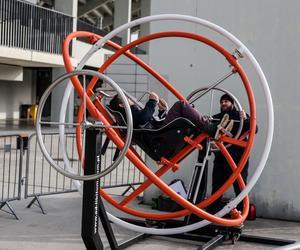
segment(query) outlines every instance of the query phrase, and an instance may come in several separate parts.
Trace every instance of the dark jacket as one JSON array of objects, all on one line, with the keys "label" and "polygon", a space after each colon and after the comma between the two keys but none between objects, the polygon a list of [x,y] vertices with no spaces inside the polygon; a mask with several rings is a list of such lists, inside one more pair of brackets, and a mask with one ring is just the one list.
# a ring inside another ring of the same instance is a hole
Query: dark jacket
[{"label": "dark jacket", "polygon": [[[155,120],[153,116],[157,103],[155,100],[149,99],[145,105],[144,109],[140,109],[139,107],[135,105],[131,105],[131,109],[133,120],[133,128],[137,129],[140,128],[156,128],[160,127],[162,123],[158,121]],[[159,118],[163,118],[164,113],[163,111],[159,111],[158,116]]]}]

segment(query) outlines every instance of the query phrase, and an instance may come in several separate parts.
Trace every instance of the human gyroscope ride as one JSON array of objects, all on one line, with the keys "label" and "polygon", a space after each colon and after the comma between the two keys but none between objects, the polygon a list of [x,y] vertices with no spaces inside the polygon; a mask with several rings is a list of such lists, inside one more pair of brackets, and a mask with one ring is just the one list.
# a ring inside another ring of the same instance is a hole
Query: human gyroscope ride
[{"label": "human gyroscope ride", "polygon": [[[40,102],[37,118],[37,129],[38,141],[42,151],[46,158],[57,171],[68,177],[78,181],[84,181],[84,188],[83,209],[92,209],[95,201],[101,203],[94,213],[99,214],[102,222],[106,220],[107,233],[111,238],[110,243],[112,248],[118,248],[110,229],[108,219],[114,223],[134,231],[149,235],[178,235],[197,230],[206,226],[211,223],[224,227],[237,228],[241,226],[246,219],[249,209],[249,201],[248,194],[257,181],[265,165],[270,150],[273,133],[273,112],[272,101],[268,85],[262,70],[251,52],[234,36],[219,26],[205,20],[195,17],[173,14],[164,14],[145,17],[132,21],[117,28],[103,37],[94,33],[82,31],[73,32],[66,37],[63,46],[63,57],[67,73],[58,78],[46,91]],[[247,97],[250,117],[250,129],[247,134],[241,135],[242,118],[238,133],[232,136],[222,132],[220,137],[214,138],[203,132],[199,132],[193,124],[185,119],[177,119],[159,129],[134,129],[128,98],[135,100],[111,78],[103,73],[122,55],[136,63],[151,75],[179,100],[192,103],[211,91],[220,91],[228,94],[234,99],[238,109],[243,110],[236,96],[226,90],[225,84],[218,86],[226,79],[232,75],[238,75]],[[161,75],[129,50],[145,42],[169,37],[192,40],[207,45],[207,49],[215,50],[220,56],[225,58],[230,66],[230,72],[217,82],[209,86],[200,86],[197,90],[190,89],[191,94],[186,97]],[[232,174],[219,190],[197,204],[185,199],[168,186],[161,178],[166,173],[181,168],[181,161],[195,150],[210,150],[204,144],[208,141],[213,141],[228,162],[232,170]],[[153,22],[163,22],[167,20],[193,23],[207,28],[219,34],[235,47],[235,51],[230,51],[210,39],[199,34],[180,31],[167,31],[150,34],[140,38],[123,46],[114,43],[111,39],[121,32],[137,25]],[[253,148],[256,129],[256,108],[255,99],[251,84],[244,69],[240,64],[238,60],[246,60],[256,72],[263,93],[265,104],[267,108],[266,119],[267,129],[262,155],[254,174],[246,186],[240,174]],[[99,188],[99,179],[114,170],[125,157],[145,176],[145,181],[135,189],[132,193],[121,200],[117,200],[103,189]],[[83,168],[82,174],[76,174],[73,170],[66,150],[64,134],[69,125],[65,120],[69,98],[74,89],[80,97],[81,102],[76,123],[76,136],[77,150],[81,160]],[[134,208],[131,203],[151,185],[155,185],[166,195],[183,208],[179,211],[162,213],[148,212]],[[63,150],[64,166],[58,165],[44,145],[42,128],[44,124],[58,125],[60,140]],[[69,81],[64,94],[60,107],[59,121],[42,121],[43,106],[55,87],[66,81]],[[79,63],[76,69],[72,66],[69,50],[72,39],[85,38],[91,42],[92,47]],[[208,213],[205,209],[228,190],[236,180],[242,192],[235,199],[230,201],[219,211],[215,214]],[[117,147],[119,152],[110,166],[102,166],[97,155],[103,148],[102,134],[104,135]],[[102,49],[104,45],[112,48],[115,52],[95,71],[82,69],[86,63],[95,52]],[[179,224],[175,226],[153,227],[147,222],[152,221],[161,222],[179,218],[193,214],[204,220],[191,224]],[[121,211],[137,218],[138,221],[145,221],[145,224],[122,219],[108,213],[106,219],[106,213],[102,203],[102,199]],[[118,94],[122,101],[126,114],[126,118],[109,108],[107,104],[109,99],[114,94]],[[176,136],[176,145],[163,150],[156,150],[155,143],[166,134]],[[151,158],[162,165],[154,173],[131,144],[136,144]],[[244,148],[244,152],[239,162],[234,162],[227,148],[232,145]],[[96,249],[100,249],[101,242],[92,235],[94,243],[90,243],[84,239],[87,248],[94,244]],[[243,200],[243,211],[238,212],[235,207]],[[89,222],[85,217],[82,222],[83,226]],[[99,81],[103,83],[100,87],[94,88]],[[232,214],[230,218],[222,218],[228,213]],[[151,146],[145,139],[151,137]],[[93,226],[97,225],[97,221],[91,222]],[[247,136],[248,140],[243,140]]]}]

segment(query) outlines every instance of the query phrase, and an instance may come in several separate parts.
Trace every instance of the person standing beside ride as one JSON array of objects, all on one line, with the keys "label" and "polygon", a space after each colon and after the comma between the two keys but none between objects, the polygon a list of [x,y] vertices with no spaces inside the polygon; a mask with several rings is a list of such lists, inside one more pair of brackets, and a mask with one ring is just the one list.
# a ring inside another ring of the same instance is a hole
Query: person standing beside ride
[{"label": "person standing beside ride", "polygon": [[[228,114],[230,120],[235,121],[231,132],[234,136],[239,129],[240,119],[244,119],[241,134],[242,135],[250,129],[250,122],[249,115],[242,111],[238,111],[235,106],[233,98],[227,94],[223,94],[220,99],[220,113],[214,115],[213,118],[214,120],[218,120],[226,114]],[[225,183],[232,173],[230,166],[223,154],[219,151],[215,151],[214,156],[212,180],[212,193],[214,193]],[[236,164],[238,164],[244,152],[244,148],[234,145],[230,145],[227,149]],[[221,201],[222,197],[221,195],[211,206],[212,212],[216,212],[220,210],[223,206]],[[247,183],[248,172],[249,164],[249,160],[248,158],[241,173],[241,175],[246,185]],[[233,185],[235,194],[236,196],[240,193],[240,189],[236,180]],[[238,206],[238,210],[242,210],[242,201]]]}]

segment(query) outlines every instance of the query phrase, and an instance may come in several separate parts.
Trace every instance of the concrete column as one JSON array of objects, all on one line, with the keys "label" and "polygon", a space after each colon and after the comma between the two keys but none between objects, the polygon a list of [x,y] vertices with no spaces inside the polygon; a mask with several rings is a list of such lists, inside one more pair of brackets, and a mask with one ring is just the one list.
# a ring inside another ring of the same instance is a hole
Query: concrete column
[{"label": "concrete column", "polygon": [[[69,81],[66,80],[66,81],[60,84],[53,90],[51,98],[51,121],[55,121],[55,122],[59,121],[60,112],[62,100],[66,88]],[[73,122],[74,106],[74,92],[73,90],[70,96],[67,109],[66,114],[65,122]],[[63,68],[53,68],[52,79],[55,80],[65,73],[65,69]]]},{"label": "concrete column", "polygon": [[33,4],[37,4],[37,0],[26,0],[24,1],[29,2]]},{"label": "concrete column", "polygon": [[55,4],[54,9],[58,11],[64,13],[73,17],[73,31],[75,31],[77,27],[77,23],[76,21],[78,9],[78,1],[76,0],[67,0],[69,1],[61,0],[55,0]]},{"label": "concrete column", "polygon": [[69,1],[61,0],[55,0],[55,4],[54,9],[58,11],[74,17],[77,17],[77,15],[78,1],[76,0],[67,0]]},{"label": "concrete column", "polygon": [[[61,84],[53,91],[51,101],[51,121],[58,121],[59,119],[60,110],[62,98],[64,94],[64,92],[68,83],[68,81],[64,82],[66,83]],[[55,10],[64,13],[73,17],[73,29],[75,32],[77,25],[76,19],[77,17],[78,5],[78,1],[76,0],[67,0],[69,1],[61,0],[55,0]],[[70,96],[66,114],[66,122],[73,122],[74,106],[74,91],[73,91]],[[61,75],[65,73],[65,69],[63,68],[53,68],[52,79],[54,80],[61,76]]]},{"label": "concrete column", "polygon": [[[141,0],[141,17],[149,16],[151,13],[151,1],[147,0]],[[142,37],[147,35],[150,34],[150,27],[151,23],[146,23],[141,25],[140,30],[139,37]],[[140,45],[138,46],[143,50],[145,50],[149,55],[149,44],[148,42]]]},{"label": "concrete column", "polygon": [[[123,24],[131,21],[131,7],[132,3],[131,0],[115,0],[114,15],[114,28],[116,28],[122,25]],[[117,35],[122,38],[122,43],[123,45],[129,43],[130,41],[130,31],[129,29]]]}]

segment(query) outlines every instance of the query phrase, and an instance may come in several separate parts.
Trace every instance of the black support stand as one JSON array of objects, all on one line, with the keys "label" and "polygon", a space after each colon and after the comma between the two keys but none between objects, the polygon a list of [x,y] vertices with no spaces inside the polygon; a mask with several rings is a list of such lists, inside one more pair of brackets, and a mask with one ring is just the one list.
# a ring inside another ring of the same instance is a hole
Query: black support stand
[{"label": "black support stand", "polygon": [[[104,248],[98,231],[99,217],[111,249],[114,250],[124,249],[129,246],[147,237],[145,234],[141,234],[118,245],[115,237],[102,200],[99,194],[100,184],[100,179],[95,180],[85,181],[83,187],[82,222],[81,235],[85,245],[88,250],[103,250]],[[85,158],[84,171],[85,175],[95,174],[100,172],[101,164],[102,133],[100,129],[88,128],[86,131]]]},{"label": "black support stand", "polygon": [[[105,232],[109,242],[111,249],[119,249],[111,227],[108,219],[106,213],[103,203],[99,195],[100,181],[98,178],[97,180],[85,181],[83,188],[82,220],[82,228],[81,235],[85,245],[88,250],[100,250],[104,249],[104,247],[98,232],[99,216]],[[89,127],[86,131],[85,162],[84,169],[85,175],[95,174],[100,172],[101,160],[102,132],[98,130]]]},{"label": "black support stand", "polygon": [[257,243],[270,245],[279,246],[284,246],[296,243],[296,241],[295,240],[291,240],[276,238],[267,237],[250,235],[244,234],[242,234],[239,240],[242,241]]},{"label": "black support stand", "polygon": [[[85,181],[83,187],[82,215],[82,228],[81,235],[85,245],[87,249],[93,249],[102,250],[103,246],[102,242],[98,233],[98,225],[99,219],[98,215],[99,191],[99,179],[95,180]],[[86,149],[84,158],[85,160],[85,164],[84,169],[85,175],[98,173],[100,170],[101,159],[98,154],[99,148],[101,148],[101,139],[99,131],[93,129],[86,129]]]}]

